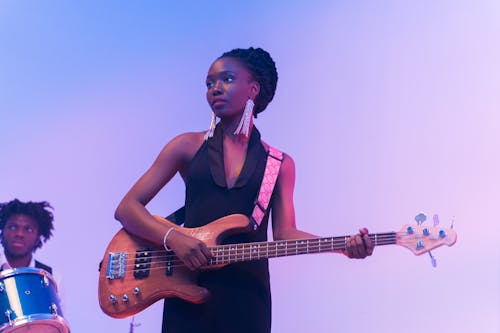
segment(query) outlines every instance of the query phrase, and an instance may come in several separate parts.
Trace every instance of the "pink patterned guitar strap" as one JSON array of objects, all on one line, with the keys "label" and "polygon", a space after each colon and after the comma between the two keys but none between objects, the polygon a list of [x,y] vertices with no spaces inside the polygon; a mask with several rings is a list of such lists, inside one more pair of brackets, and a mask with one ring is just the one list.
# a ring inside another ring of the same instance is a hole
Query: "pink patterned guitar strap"
[{"label": "pink patterned guitar strap", "polygon": [[268,155],[264,175],[258,196],[255,202],[255,206],[252,215],[251,220],[253,225],[253,229],[256,230],[261,223],[267,211],[270,201],[279,173],[280,168],[283,158],[283,153],[279,150],[269,146]]}]

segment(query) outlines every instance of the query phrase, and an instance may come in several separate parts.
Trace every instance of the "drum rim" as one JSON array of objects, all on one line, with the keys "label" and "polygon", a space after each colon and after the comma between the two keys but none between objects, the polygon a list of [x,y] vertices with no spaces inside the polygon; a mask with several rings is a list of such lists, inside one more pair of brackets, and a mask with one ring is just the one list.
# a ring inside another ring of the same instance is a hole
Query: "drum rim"
[{"label": "drum rim", "polygon": [[12,268],[4,270],[0,272],[0,278],[6,278],[17,275],[22,274],[34,274],[43,275],[49,277],[54,283],[55,281],[51,274],[45,270],[37,268],[27,267],[23,267],[21,268]]},{"label": "drum rim", "polygon": [[[70,328],[68,323],[62,316],[54,314],[34,314],[30,315],[19,317],[15,319],[0,326],[0,332],[2,332],[6,329],[13,328],[27,324],[32,323],[36,324],[38,322],[43,321],[47,321],[53,324],[57,324],[58,327],[65,328],[66,332],[70,332]],[[56,325],[51,325],[54,326]]]}]

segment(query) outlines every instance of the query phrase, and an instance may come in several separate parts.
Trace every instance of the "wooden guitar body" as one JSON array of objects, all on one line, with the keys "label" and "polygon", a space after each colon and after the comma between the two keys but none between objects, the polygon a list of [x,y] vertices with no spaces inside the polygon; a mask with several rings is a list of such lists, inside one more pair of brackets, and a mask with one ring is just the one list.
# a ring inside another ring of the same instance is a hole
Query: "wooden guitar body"
[{"label": "wooden guitar body", "polygon": [[[180,264],[173,254],[168,255],[162,247],[136,237],[121,229],[114,237],[107,248],[102,263],[99,276],[99,303],[103,311],[111,317],[122,318],[130,316],[140,311],[159,300],[168,297],[177,297],[193,303],[203,303],[209,296],[209,291],[196,284],[196,274]],[[159,217],[154,217],[159,221],[175,228],[179,231],[203,241],[209,246],[215,246],[228,235],[249,231],[249,221],[246,216],[237,214],[224,217],[203,227],[197,228],[182,228]],[[224,264],[218,264],[209,268],[224,266]]]}]

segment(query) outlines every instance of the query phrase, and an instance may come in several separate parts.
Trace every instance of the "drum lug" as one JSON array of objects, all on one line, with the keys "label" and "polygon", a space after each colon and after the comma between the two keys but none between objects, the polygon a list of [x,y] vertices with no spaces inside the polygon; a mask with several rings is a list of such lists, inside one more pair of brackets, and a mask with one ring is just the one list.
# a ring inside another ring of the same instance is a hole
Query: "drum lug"
[{"label": "drum lug", "polygon": [[58,310],[57,312],[58,308],[57,305],[53,303],[50,307],[49,305],[49,310],[51,310],[52,314],[57,315],[58,315]]},{"label": "drum lug", "polygon": [[3,282],[0,282],[0,292],[2,292],[2,294],[5,290],[5,286]]},{"label": "drum lug", "polygon": [[44,287],[48,287],[50,283],[50,282],[47,276],[44,273],[43,278],[41,282]]},{"label": "drum lug", "polygon": [[[12,310],[8,309],[5,312],[5,316],[8,318],[10,326],[11,324],[12,326],[12,320],[16,318],[15,317],[15,313]],[[12,318],[11,317],[12,314],[12,317],[14,317],[14,318]]]}]

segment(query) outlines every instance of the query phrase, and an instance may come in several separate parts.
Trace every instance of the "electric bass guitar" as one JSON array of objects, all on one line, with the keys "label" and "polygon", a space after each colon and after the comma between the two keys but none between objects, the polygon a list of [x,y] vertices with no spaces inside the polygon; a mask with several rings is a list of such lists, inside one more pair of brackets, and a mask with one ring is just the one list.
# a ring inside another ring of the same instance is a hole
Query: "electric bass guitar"
[{"label": "electric bass guitar", "polygon": [[[114,318],[122,318],[134,315],[162,298],[177,297],[193,303],[203,303],[209,296],[208,290],[196,284],[196,273],[185,267],[172,251],[168,252],[162,247],[130,234],[123,228],[113,238],[107,248],[100,267],[98,293],[100,306],[103,312]],[[348,236],[276,241],[220,245],[226,236],[251,231],[249,219],[245,215],[233,214],[219,219],[200,228],[184,228],[155,215],[155,219],[185,234],[203,241],[209,248],[212,254],[209,264],[201,269],[215,269],[232,263],[304,254],[310,254],[345,250]],[[445,244],[451,247],[456,241],[457,236],[453,229],[447,229],[406,224],[400,231],[374,234],[368,234],[375,246],[396,244],[407,248],[416,255],[420,255]]]}]

